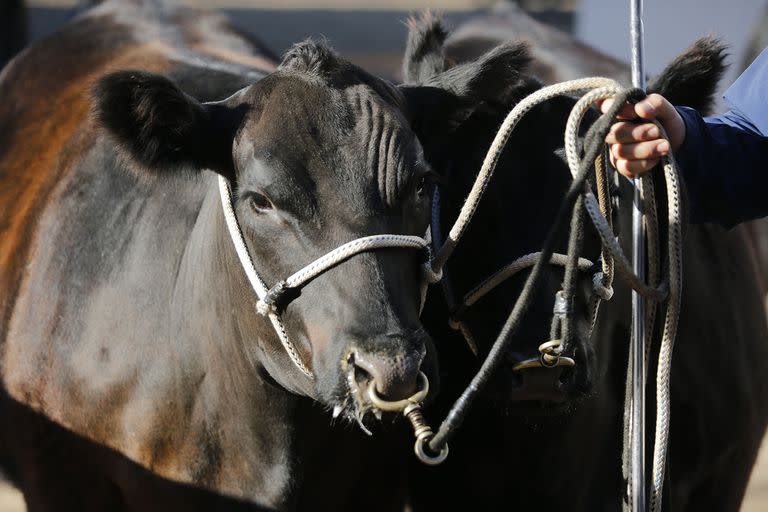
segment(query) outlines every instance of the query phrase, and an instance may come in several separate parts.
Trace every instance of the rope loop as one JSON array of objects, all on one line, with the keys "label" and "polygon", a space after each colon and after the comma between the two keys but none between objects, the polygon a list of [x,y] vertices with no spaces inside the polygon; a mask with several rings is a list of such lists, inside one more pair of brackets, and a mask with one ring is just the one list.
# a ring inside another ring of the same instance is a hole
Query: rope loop
[{"label": "rope loop", "polygon": [[443,268],[434,269],[431,261],[428,261],[422,264],[422,276],[425,281],[429,284],[435,284],[441,281],[443,277]]},{"label": "rope loop", "polygon": [[601,299],[605,301],[609,301],[613,297],[614,291],[612,286],[604,284],[604,272],[598,272],[593,275],[593,292]]},{"label": "rope loop", "polygon": [[[508,113],[491,144],[479,173],[455,222],[442,244],[436,243],[438,248],[433,264],[434,269],[442,268],[460,241],[476,211],[510,135],[520,120],[536,105],[552,98],[568,94],[581,94],[567,120],[565,138],[566,156],[573,180],[558,208],[557,215],[540,252],[522,257],[494,274],[463,297],[462,306],[468,307],[521,268],[530,268],[525,284],[481,367],[462,394],[458,398],[428,445],[432,452],[440,452],[462,423],[478,394],[503,359],[510,340],[530,304],[531,295],[540,281],[543,266],[551,262],[555,242],[565,229],[566,216],[575,209],[585,208],[600,237],[602,245],[602,270],[593,276],[594,294],[592,320],[594,326],[600,300],[610,300],[614,293],[612,282],[616,273],[624,278],[628,285],[646,298],[655,301],[668,301],[657,371],[657,417],[653,458],[651,509],[656,512],[660,509],[668,438],[670,397],[669,388],[672,352],[680,307],[680,292],[682,285],[682,245],[679,180],[674,158],[670,156],[662,159],[668,199],[667,212],[668,279],[647,284],[635,274],[615,235],[611,222],[606,183],[598,184],[599,201],[587,184],[587,172],[593,168],[599,174],[608,167],[599,163],[605,152],[605,138],[625,102],[637,102],[646,97],[645,92],[638,88],[627,89],[611,79],[597,77],[570,81],[542,88],[522,100]],[[592,124],[584,139],[583,148],[578,142],[581,125],[585,115],[596,102],[608,98],[614,98],[614,104]],[[542,366],[556,364],[564,345],[563,340],[554,339],[540,346]],[[556,328],[562,330],[561,322],[568,319],[568,304],[559,307],[556,303],[553,319]],[[452,314],[448,325],[463,332],[469,343],[468,328]],[[433,231],[439,236],[439,209],[438,204],[433,204]],[[649,229],[649,236],[656,236],[657,230]],[[662,137],[667,138],[662,128]]]}]

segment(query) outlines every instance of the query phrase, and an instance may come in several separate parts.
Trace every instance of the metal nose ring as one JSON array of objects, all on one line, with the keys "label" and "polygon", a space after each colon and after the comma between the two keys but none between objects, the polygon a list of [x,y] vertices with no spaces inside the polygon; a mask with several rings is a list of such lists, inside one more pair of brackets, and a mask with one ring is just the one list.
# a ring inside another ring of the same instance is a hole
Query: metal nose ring
[{"label": "metal nose ring", "polygon": [[367,390],[368,397],[373,406],[383,411],[394,412],[404,411],[409,405],[421,403],[427,396],[429,389],[429,382],[427,376],[420,370],[418,378],[417,391],[411,396],[405,399],[394,401],[390,401],[386,400],[379,395],[375,388],[375,380],[372,379],[369,383]]}]

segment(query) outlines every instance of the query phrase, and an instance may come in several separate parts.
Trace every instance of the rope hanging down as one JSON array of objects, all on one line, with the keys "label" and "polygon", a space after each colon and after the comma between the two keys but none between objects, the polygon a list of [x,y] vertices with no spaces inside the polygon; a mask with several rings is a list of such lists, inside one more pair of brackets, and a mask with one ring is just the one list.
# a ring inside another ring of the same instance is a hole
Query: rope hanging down
[{"label": "rope hanging down", "polygon": [[[565,144],[568,164],[574,179],[562,202],[554,223],[524,285],[523,289],[481,368],[451,409],[437,432],[427,445],[436,454],[444,447],[465,418],[471,405],[501,361],[511,339],[530,303],[529,299],[540,278],[543,267],[553,259],[553,247],[563,232],[569,213],[582,203],[599,234],[603,247],[601,283],[608,298],[614,268],[626,280],[631,288],[650,300],[659,301],[669,299],[657,369],[657,414],[651,495],[651,511],[660,511],[669,426],[669,381],[672,351],[679,313],[682,272],[680,195],[677,169],[672,157],[662,159],[668,198],[668,282],[655,286],[646,285],[633,271],[615,236],[610,222],[606,216],[607,200],[598,200],[586,184],[588,173],[595,163],[600,163],[604,150],[604,140],[619,110],[627,100],[641,100],[646,94],[638,89],[625,90],[615,81],[605,78],[586,78],[545,87],[522,100],[506,117],[487,154],[482,167],[456,222],[433,262],[433,271],[440,272],[466,230],[489,183],[505,144],[520,119],[536,105],[557,96],[580,93],[584,95],[573,108],[566,127]],[[615,96],[615,101],[608,112],[599,118],[588,131],[584,144],[584,159],[578,159],[577,134],[585,114],[595,102]],[[657,283],[658,261],[652,258],[650,267],[651,283]],[[597,176],[598,195],[606,195],[605,177]],[[649,219],[649,232],[658,233],[655,216]],[[650,181],[646,179],[643,190],[650,196],[652,189]],[[528,255],[506,267],[517,269]],[[603,166],[598,164],[595,171],[599,174]],[[555,255],[555,262],[562,255]]]}]

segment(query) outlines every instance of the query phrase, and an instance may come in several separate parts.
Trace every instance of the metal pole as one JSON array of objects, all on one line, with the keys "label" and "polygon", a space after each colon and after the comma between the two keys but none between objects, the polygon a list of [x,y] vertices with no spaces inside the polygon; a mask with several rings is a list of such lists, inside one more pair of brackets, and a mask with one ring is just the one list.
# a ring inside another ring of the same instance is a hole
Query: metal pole
[{"label": "metal pole", "polygon": [[[645,450],[645,378],[646,374],[645,353],[645,305],[643,299],[636,291],[632,291],[632,343],[630,348],[632,356],[632,395],[631,428],[632,508],[633,512],[646,512]],[[643,54],[643,43],[642,0],[630,0],[631,67],[632,83],[634,87],[646,90]],[[641,281],[645,281],[645,235],[643,221],[643,208],[640,190],[640,179],[636,176],[633,180],[634,190],[632,225],[633,247],[632,256],[633,270]]]}]

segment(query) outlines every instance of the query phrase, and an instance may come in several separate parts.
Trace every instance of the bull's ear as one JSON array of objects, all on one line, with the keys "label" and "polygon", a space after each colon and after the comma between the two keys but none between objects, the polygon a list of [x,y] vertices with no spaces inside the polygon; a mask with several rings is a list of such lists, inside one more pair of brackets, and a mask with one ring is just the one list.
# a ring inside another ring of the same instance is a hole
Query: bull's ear
[{"label": "bull's ear", "polygon": [[447,91],[471,105],[481,103],[495,103],[507,105],[518,96],[521,88],[525,88],[528,80],[523,76],[531,61],[528,45],[524,42],[511,42],[500,45],[474,60],[454,65],[446,59],[444,47],[448,32],[442,20],[426,11],[419,18],[411,17],[407,23],[409,31],[403,63],[404,84],[408,85],[429,86]]},{"label": "bull's ear", "polygon": [[506,108],[539,86],[522,74],[530,60],[527,45],[518,43],[500,45],[476,60],[455,66],[447,70],[431,76],[419,73],[420,84],[407,84],[400,87],[406,100],[412,127],[428,150],[440,144],[474,112],[486,108],[496,111]]},{"label": "bull's ear", "polygon": [[229,177],[233,177],[232,144],[237,122],[232,109],[224,104],[202,104],[182,91],[172,82],[165,77],[140,71],[121,71],[106,76],[98,81],[94,89],[94,114],[98,121],[111,136],[133,168],[143,175],[156,176],[202,169],[209,169]]},{"label": "bull's ear", "polygon": [[442,20],[428,12],[422,13],[420,17],[412,17],[407,20],[408,35],[403,63],[403,81],[408,84],[418,84],[426,81],[444,71],[446,67],[446,62],[444,50],[444,45],[448,32]]},{"label": "bull's ear", "polygon": [[507,106],[532,86],[523,74],[531,61],[527,45],[523,43],[507,43],[499,46],[475,60],[453,66],[445,58],[444,45],[448,32],[441,19],[427,12],[408,20],[409,32],[403,64],[404,84],[401,89],[406,99],[414,130],[428,145],[454,130],[476,110],[485,106],[496,108],[500,105]]},{"label": "bull's ear", "polygon": [[719,39],[707,37],[699,40],[691,47],[675,59],[656,77],[651,81],[648,87],[649,92],[659,93],[666,98],[673,104],[687,106],[696,109],[704,115],[711,114],[714,94],[725,69],[726,46]]}]

